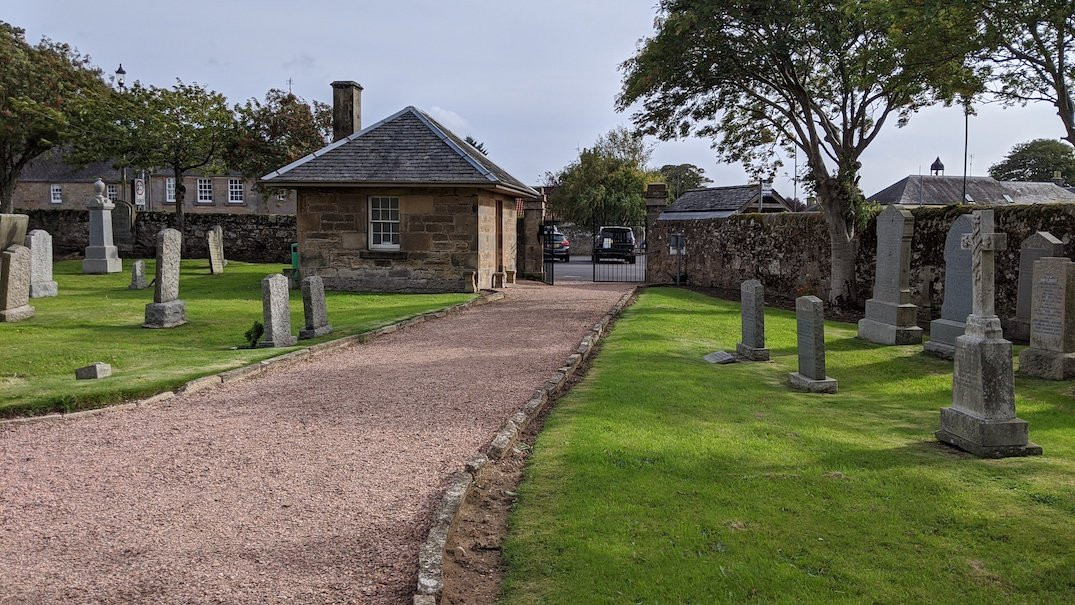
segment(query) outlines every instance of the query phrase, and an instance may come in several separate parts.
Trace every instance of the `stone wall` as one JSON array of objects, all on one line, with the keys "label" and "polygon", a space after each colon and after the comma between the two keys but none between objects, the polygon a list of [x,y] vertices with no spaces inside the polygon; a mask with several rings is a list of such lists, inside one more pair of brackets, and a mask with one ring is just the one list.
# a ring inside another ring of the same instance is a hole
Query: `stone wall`
[{"label": "stone wall", "polygon": [[[690,221],[657,221],[649,240],[648,276],[652,283],[675,283],[676,257],[668,254],[668,235],[682,232],[687,238],[687,253],[683,261],[683,269],[688,285],[737,291],[742,281],[753,278],[761,280],[767,289],[767,294],[789,299],[809,293],[827,299],[830,278],[829,239],[824,217],[819,213],[786,213],[782,214],[744,214],[721,219]],[[996,206],[996,230],[1008,234],[1008,249],[997,254],[997,312],[1002,319],[1014,315],[1017,296],[1019,248],[1022,241],[1036,231],[1048,231],[1065,243],[1067,257],[1075,255],[1075,205],[1062,204]],[[976,209],[970,206],[914,207],[915,229],[912,241],[911,274],[912,302],[919,306],[920,322],[938,317],[943,295],[944,267],[944,242],[950,225],[958,215]],[[861,294],[860,306],[871,295],[875,271],[876,234],[872,223],[861,233],[857,261],[856,286]]]},{"label": "stone wall", "polygon": [[[277,262],[290,264],[290,244],[296,241],[295,217],[286,215],[250,215],[199,213],[185,215],[187,248],[186,256],[190,258],[208,258],[206,233],[216,224],[223,226],[225,254],[228,259],[249,262]],[[52,235],[54,254],[59,257],[82,254],[88,243],[88,210],[56,209],[20,210],[16,212],[28,214],[30,229],[44,229]],[[138,212],[133,231],[134,248],[129,256],[147,258],[155,256],[155,235],[162,229],[175,226],[175,215],[170,212]]]},{"label": "stone wall", "polygon": [[[479,288],[491,287],[493,274],[501,264],[508,270],[514,270],[516,249],[515,199],[473,188],[326,188],[300,191],[297,217],[302,275],[320,275],[329,289],[413,292],[470,291],[476,281]],[[400,250],[370,250],[367,241],[369,196],[400,197]],[[503,259],[497,260],[497,234],[496,207],[498,200],[503,205]]]}]

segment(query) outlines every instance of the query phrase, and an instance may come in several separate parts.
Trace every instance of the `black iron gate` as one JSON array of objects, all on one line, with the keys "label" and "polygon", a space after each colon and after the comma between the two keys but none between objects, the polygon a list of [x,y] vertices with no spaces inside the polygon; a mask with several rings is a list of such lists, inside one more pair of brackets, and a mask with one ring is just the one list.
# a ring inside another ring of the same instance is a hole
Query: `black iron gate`
[{"label": "black iron gate", "polygon": [[593,230],[593,246],[592,261],[594,282],[645,282],[647,277],[646,248],[646,227],[644,223],[627,225],[612,223],[595,223]]},{"label": "black iron gate", "polygon": [[543,258],[543,274],[542,281],[547,284],[551,285],[555,285],[555,273],[556,257],[554,252],[558,243],[556,236],[558,232],[555,221],[547,221],[542,226]]}]

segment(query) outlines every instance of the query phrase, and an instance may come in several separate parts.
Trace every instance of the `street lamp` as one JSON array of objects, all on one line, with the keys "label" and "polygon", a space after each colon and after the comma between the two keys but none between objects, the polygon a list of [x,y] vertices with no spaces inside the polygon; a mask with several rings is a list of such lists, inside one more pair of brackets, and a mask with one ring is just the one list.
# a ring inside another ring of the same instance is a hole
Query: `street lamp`
[{"label": "street lamp", "polygon": [[125,87],[125,78],[126,72],[123,68],[122,63],[120,63],[118,68],[115,72],[116,80],[118,87],[122,89]]},{"label": "street lamp", "polygon": [[[121,182],[120,190],[123,196],[123,200],[127,201],[127,189],[128,185],[127,178],[127,167],[125,162],[121,168],[120,180]],[[123,68],[122,63],[120,63],[118,68],[115,72],[115,77],[118,88],[121,90],[125,90],[125,78],[126,72]]]}]

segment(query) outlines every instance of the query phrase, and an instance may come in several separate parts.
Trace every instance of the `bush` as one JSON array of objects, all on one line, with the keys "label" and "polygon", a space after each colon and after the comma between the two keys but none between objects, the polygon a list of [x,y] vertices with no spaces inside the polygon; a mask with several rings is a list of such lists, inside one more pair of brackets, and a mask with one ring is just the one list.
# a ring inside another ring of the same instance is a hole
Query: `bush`
[{"label": "bush", "polygon": [[264,333],[264,327],[262,323],[255,320],[252,325],[251,328],[244,333],[244,337],[248,343],[246,348],[253,349],[257,348],[259,340],[260,340]]}]

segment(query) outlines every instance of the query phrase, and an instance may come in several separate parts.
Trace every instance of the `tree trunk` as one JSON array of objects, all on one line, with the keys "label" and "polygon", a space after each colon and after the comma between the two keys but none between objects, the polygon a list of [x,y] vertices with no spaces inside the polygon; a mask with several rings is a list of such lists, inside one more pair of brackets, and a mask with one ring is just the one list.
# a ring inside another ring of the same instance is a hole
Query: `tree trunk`
[{"label": "tree trunk", "polygon": [[187,248],[185,229],[185,223],[184,208],[186,187],[183,181],[183,175],[181,170],[174,170],[175,188],[175,203],[176,229],[181,233],[181,255],[185,257]]},{"label": "tree trunk", "polygon": [[0,213],[13,213],[13,198],[15,187],[17,181],[13,178],[1,180],[0,183]]}]

